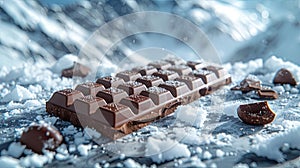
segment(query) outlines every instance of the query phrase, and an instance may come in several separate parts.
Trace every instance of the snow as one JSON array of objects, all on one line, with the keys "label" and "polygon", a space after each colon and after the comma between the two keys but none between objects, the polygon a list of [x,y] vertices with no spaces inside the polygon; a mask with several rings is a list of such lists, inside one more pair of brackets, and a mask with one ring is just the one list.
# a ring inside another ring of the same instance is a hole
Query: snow
[{"label": "snow", "polygon": [[65,55],[58,60],[52,67],[53,68],[51,68],[53,72],[58,74],[60,75],[63,69],[71,68],[71,67],[75,64],[73,63],[78,61],[78,57],[72,54],[68,54],[66,55]]},{"label": "snow", "polygon": [[42,166],[48,162],[52,161],[53,157],[53,154],[51,154],[48,152],[49,154],[44,155],[40,155],[33,153],[35,154],[29,155],[20,159],[20,165],[22,165],[24,167],[44,167]]},{"label": "snow", "polygon": [[16,85],[14,89],[11,90],[11,92],[4,96],[2,100],[0,101],[2,102],[19,101],[31,99],[33,99],[37,96],[36,95],[32,93],[27,89],[22,86],[18,85]]},{"label": "snow", "polygon": [[167,138],[162,140],[150,137],[149,137],[146,145],[146,149],[145,156],[151,158],[153,162],[158,163],[160,163],[177,158],[185,157],[189,157],[191,154],[186,145],[178,143],[177,141]]},{"label": "snow", "polygon": [[92,147],[91,144],[86,145],[82,144],[81,144],[79,145],[78,145],[77,149],[80,154],[80,155],[85,156],[87,156],[89,151],[91,148]]},{"label": "snow", "polygon": [[216,152],[216,157],[222,158],[225,154],[226,153],[221,150],[222,149],[217,149]]},{"label": "snow", "polygon": [[204,151],[203,155],[203,159],[204,159],[208,160],[212,158],[212,154],[208,151]]},{"label": "snow", "polygon": [[178,120],[188,124],[189,125],[193,126],[197,128],[199,128],[203,127],[205,121],[207,116],[207,111],[200,107],[198,107],[190,105],[183,105],[185,106],[180,106],[176,109],[175,114],[175,116]]},{"label": "snow", "polygon": [[9,155],[15,158],[18,158],[22,155],[25,148],[25,145],[22,145],[18,142],[13,142],[9,145],[8,150],[8,155]]},{"label": "snow", "polygon": [[188,127],[179,128],[177,127],[173,128],[173,131],[176,135],[176,139],[182,143],[189,145],[200,145],[202,143],[202,139],[197,134],[197,129],[193,128],[194,127],[190,127],[186,126]]},{"label": "snow", "polygon": [[1,167],[6,168],[21,168],[21,166],[19,164],[19,160],[11,157],[6,156],[2,156],[1,158],[0,156],[0,163]]},{"label": "snow", "polygon": [[125,167],[130,168],[134,168],[132,167],[136,168],[140,168],[142,166],[140,164],[136,162],[132,159],[128,158],[130,159],[125,160],[124,163]]},{"label": "snow", "polygon": [[285,91],[284,87],[280,85],[276,85],[278,86],[274,86],[273,89],[275,91],[280,94],[284,93]]},{"label": "snow", "polygon": [[237,112],[238,106],[239,108],[240,102],[238,101],[234,101],[236,102],[231,102],[225,103],[224,107],[223,112],[225,115],[232,116],[236,118],[238,118]]},{"label": "snow", "polygon": [[101,134],[94,129],[86,127],[85,129],[84,127],[85,135],[87,135],[91,138],[96,138],[97,139],[101,137]]},{"label": "snow", "polygon": [[280,152],[281,147],[285,147],[287,142],[291,148],[293,148],[300,149],[300,140],[299,142],[300,136],[300,126],[297,126],[299,127],[287,129],[283,132],[271,137],[265,137],[261,135],[258,135],[254,137],[258,142],[258,144],[253,145],[252,148],[252,152],[256,153],[259,156],[263,156],[275,161],[282,162],[285,160],[285,157],[281,151]]}]

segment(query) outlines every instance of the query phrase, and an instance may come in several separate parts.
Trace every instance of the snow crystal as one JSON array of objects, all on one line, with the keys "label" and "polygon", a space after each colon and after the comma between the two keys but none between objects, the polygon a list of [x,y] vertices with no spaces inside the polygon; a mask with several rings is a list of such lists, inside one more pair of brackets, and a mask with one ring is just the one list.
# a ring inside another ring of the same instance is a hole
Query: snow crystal
[{"label": "snow crystal", "polygon": [[219,157],[220,158],[224,156],[225,155],[225,151],[224,153],[221,149],[217,149],[216,152],[216,157]]},{"label": "snow crystal", "polygon": [[1,167],[8,168],[21,168],[21,166],[19,164],[19,160],[16,159],[11,157],[6,156],[2,156],[1,158],[0,156],[0,163]]},{"label": "snow crystal", "polygon": [[80,144],[77,148],[77,149],[80,154],[80,155],[85,156],[89,155],[88,154],[88,152],[91,148],[92,147],[91,144],[86,145],[82,144]]},{"label": "snow crystal", "polygon": [[275,86],[274,85],[273,90],[280,94],[284,93],[285,91],[284,87],[282,86],[281,86],[277,85],[279,86]]},{"label": "snow crystal", "polygon": [[205,121],[207,116],[207,111],[199,107],[197,107],[190,105],[185,105],[183,106],[179,106],[175,112],[175,117],[179,120],[183,122],[191,125],[192,126],[199,128],[203,127]]},{"label": "snow crystal", "polygon": [[212,154],[208,151],[205,151],[203,154],[203,159],[207,159],[208,160],[212,158]]},{"label": "snow crystal", "polygon": [[25,148],[25,145],[22,145],[18,142],[13,142],[9,145],[8,150],[8,155],[9,155],[15,158],[19,158],[22,154]]},{"label": "snow crystal", "polygon": [[180,128],[175,127],[174,129],[173,127],[173,131],[176,135],[176,139],[181,142],[185,144],[192,145],[198,145],[202,143],[202,139],[197,135],[197,131],[196,129],[192,127],[188,127]]},{"label": "snow crystal", "polygon": [[238,118],[237,111],[238,108],[241,103],[239,102],[228,102],[227,104],[226,102],[223,110],[223,113],[229,116],[234,116],[232,117]]},{"label": "snow crystal", "polygon": [[199,154],[203,153],[202,152],[202,151],[201,147],[197,147],[196,149],[196,153]]},{"label": "snow crystal", "polygon": [[157,139],[150,137],[146,145],[146,151],[145,156],[146,156],[151,158],[153,162],[157,163],[161,163],[165,161],[171,160],[176,158],[185,157],[190,157],[191,154],[186,145],[178,143],[177,141],[173,140],[168,138],[163,140]]},{"label": "snow crystal", "polygon": [[17,109],[18,108],[22,108],[23,106],[24,105],[20,103],[16,103],[12,101],[10,101],[7,105],[7,107],[6,105],[7,110]]},{"label": "snow crystal", "polygon": [[26,108],[33,109],[37,107],[41,107],[42,104],[37,100],[27,100],[24,104],[24,108]]},{"label": "snow crystal", "polygon": [[33,154],[20,159],[20,164],[25,167],[41,167],[46,163],[52,160],[52,158],[48,158],[47,155],[43,155]]},{"label": "snow crystal", "polygon": [[132,167],[137,168],[141,167],[141,165],[140,164],[136,162],[132,159],[128,158],[130,159],[125,160],[124,163],[125,167],[130,168],[134,168]]},{"label": "snow crystal", "polygon": [[275,136],[271,137],[263,137],[260,135],[255,136],[255,140],[256,138],[258,140],[258,144],[253,145],[252,150],[255,153],[259,156],[263,156],[273,160],[275,160],[279,162],[283,162],[285,159],[284,155],[281,153],[280,148],[284,146],[285,142],[289,144],[291,148],[295,148],[300,149],[300,140],[299,142],[300,136],[300,126],[297,126],[299,127],[287,129],[287,131],[280,133]]},{"label": "snow crystal", "polygon": [[65,69],[70,68],[75,64],[73,63],[78,61],[78,57],[74,55],[70,54],[66,54],[68,55],[65,55],[58,60],[52,67],[53,68],[51,68],[54,73],[61,74],[62,70]]},{"label": "snow crystal", "polygon": [[27,89],[22,86],[18,85],[16,85],[14,89],[11,92],[4,96],[2,100],[0,101],[2,102],[19,101],[30,99],[32,99],[36,97],[36,95],[32,93]]},{"label": "snow crystal", "polygon": [[293,94],[298,94],[299,92],[300,91],[296,88],[291,88],[290,93]]}]

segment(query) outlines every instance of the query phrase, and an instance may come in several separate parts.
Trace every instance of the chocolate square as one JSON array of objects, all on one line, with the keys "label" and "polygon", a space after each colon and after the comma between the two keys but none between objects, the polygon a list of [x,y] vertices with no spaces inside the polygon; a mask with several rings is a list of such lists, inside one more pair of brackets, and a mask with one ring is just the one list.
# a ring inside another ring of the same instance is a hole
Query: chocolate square
[{"label": "chocolate square", "polygon": [[135,68],[132,70],[135,71],[139,72],[142,76],[147,75],[151,75],[155,72],[157,72],[157,69],[153,66],[143,66]]},{"label": "chocolate square", "polygon": [[97,97],[101,97],[102,98],[108,103],[117,103],[123,98],[128,96],[128,94],[123,90],[116,88],[112,87],[107,89],[106,89],[98,92]]},{"label": "chocolate square", "polygon": [[191,90],[195,90],[195,89],[200,87],[200,86],[204,85],[204,84],[201,78],[200,78],[193,76],[182,76],[178,78],[177,77],[176,81],[184,82],[189,88]]},{"label": "chocolate square", "polygon": [[130,81],[134,81],[142,76],[141,75],[141,74],[135,71],[122,71],[124,72],[120,72],[116,74],[116,77],[122,78],[125,82]]},{"label": "chocolate square", "polygon": [[167,69],[173,71],[174,71],[180,75],[180,76],[185,75],[187,75],[192,72],[192,70],[189,66],[183,65],[173,65],[175,66],[171,66],[171,67]]},{"label": "chocolate square", "polygon": [[198,70],[194,70],[193,72],[194,76],[201,78],[205,84],[207,84],[213,81],[217,80],[217,77],[215,73],[211,71],[200,69]]},{"label": "chocolate square", "polygon": [[160,70],[157,72],[153,73],[153,76],[156,76],[161,78],[165,81],[169,80],[173,80],[179,77],[179,76],[176,72],[168,70]]},{"label": "chocolate square", "polygon": [[80,113],[82,114],[89,115],[95,113],[97,109],[101,106],[105,105],[106,103],[104,99],[99,97],[96,97],[89,95],[80,98],[76,100],[75,100],[74,104],[76,113]]},{"label": "chocolate square", "polygon": [[118,86],[118,88],[123,90],[127,92],[128,95],[137,94],[138,94],[142,91],[147,89],[147,87],[143,84],[139,82],[133,81],[127,81],[129,82],[125,82],[125,83]]},{"label": "chocolate square", "polygon": [[[98,111],[91,117],[95,119],[95,120],[99,120],[103,122],[104,119],[106,121],[104,122],[115,128],[119,127],[123,124],[131,120],[129,119],[132,118],[134,114],[132,112],[129,107],[119,104],[111,103],[100,107],[100,110]],[[100,113],[102,114],[97,114]],[[100,117],[102,118],[99,118]]]},{"label": "chocolate square", "polygon": [[162,83],[163,83],[163,80],[160,78],[156,76],[150,75],[145,75],[147,76],[142,76],[142,77],[137,79],[136,81],[144,84],[146,87],[157,86]]},{"label": "chocolate square", "polygon": [[202,68],[206,65],[202,62],[188,61],[187,63],[187,67],[188,65],[191,69],[192,67],[192,70],[197,70]]},{"label": "chocolate square", "polygon": [[205,67],[202,69],[207,70],[214,72],[217,76],[219,78],[220,78],[227,75],[228,73],[227,72],[223,67],[213,66],[210,65],[210,66]]},{"label": "chocolate square", "polygon": [[171,65],[169,62],[163,61],[156,61],[148,64],[148,65],[152,66],[158,69],[159,70],[163,69],[167,69],[172,66]]},{"label": "chocolate square", "polygon": [[143,111],[147,111],[145,110],[150,109],[155,106],[153,104],[153,103],[150,98],[142,95],[131,95],[131,96],[124,98],[119,103],[127,106],[131,109],[133,113],[138,114]]},{"label": "chocolate square", "polygon": [[80,91],[71,89],[66,89],[62,90],[55,92],[51,98],[48,102],[49,102],[56,105],[67,108],[68,107],[72,105],[73,105],[74,101],[79,98],[82,97],[83,97],[83,95]]},{"label": "chocolate square", "polygon": [[176,97],[184,94],[189,92],[189,88],[188,87],[185,83],[178,81],[167,81],[164,83],[159,85],[159,87],[165,88],[165,89],[170,91],[173,96]]},{"label": "chocolate square", "polygon": [[91,82],[85,82],[87,83],[80,84],[76,86],[75,90],[77,90],[83,93],[83,95],[87,95],[96,96],[96,94],[100,91],[105,89],[105,88],[102,84]]},{"label": "chocolate square", "polygon": [[96,82],[97,83],[104,85],[105,88],[116,87],[120,86],[119,85],[124,83],[124,80],[121,78],[117,77],[107,76],[108,77],[103,77],[98,79]]},{"label": "chocolate square", "polygon": [[166,90],[166,89],[161,87],[153,86],[154,87],[149,87],[146,91],[142,91],[141,94],[141,95],[149,97],[154,103],[155,105],[159,105],[164,103],[167,102],[167,101],[172,99],[173,97],[170,91]]}]

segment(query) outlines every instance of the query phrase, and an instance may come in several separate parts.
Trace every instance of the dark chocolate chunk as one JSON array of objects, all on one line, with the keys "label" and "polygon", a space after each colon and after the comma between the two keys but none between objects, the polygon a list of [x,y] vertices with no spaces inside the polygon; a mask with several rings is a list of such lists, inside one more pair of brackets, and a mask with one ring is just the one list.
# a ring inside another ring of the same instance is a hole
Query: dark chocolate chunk
[{"label": "dark chocolate chunk", "polygon": [[173,71],[174,71],[180,75],[180,76],[185,75],[187,75],[191,73],[192,71],[193,70],[189,67],[185,65],[173,65],[175,66],[171,66],[171,67],[167,69]]},{"label": "dark chocolate chunk", "polygon": [[159,84],[163,83],[163,80],[160,78],[156,76],[150,75],[145,75],[147,76],[142,76],[142,77],[137,79],[136,81],[144,84],[145,86],[146,84],[146,87],[158,86]]},{"label": "dark chocolate chunk", "polygon": [[275,119],[276,115],[270,108],[267,101],[262,102],[254,103],[250,104],[240,105],[238,109],[237,110],[238,115],[241,120],[247,124],[254,125],[263,125],[271,123]]},{"label": "dark chocolate chunk", "polygon": [[164,83],[159,85],[159,87],[165,88],[165,89],[170,91],[173,96],[176,97],[184,94],[189,92],[189,90],[186,84],[182,82],[178,81],[167,81]]},{"label": "dark chocolate chunk", "polygon": [[147,87],[143,84],[139,82],[133,81],[129,81],[125,83],[118,86],[118,88],[123,90],[127,92],[128,95],[137,94],[138,94],[142,91],[147,89]]},{"label": "dark chocolate chunk", "polygon": [[279,70],[276,74],[273,81],[274,84],[289,84],[293,86],[297,85],[297,82],[294,77],[292,73],[288,70],[284,68],[283,68]]},{"label": "dark chocolate chunk", "polygon": [[122,78],[125,82],[130,81],[134,81],[142,76],[141,75],[141,74],[135,71],[122,71],[124,72],[120,72],[116,74],[116,77]]},{"label": "dark chocolate chunk", "polygon": [[95,96],[88,95],[80,98],[76,100],[75,100],[74,104],[76,113],[86,114],[87,115],[95,113],[97,109],[101,106],[102,106],[106,104],[106,102],[103,98],[99,97],[95,97]]},{"label": "dark chocolate chunk", "polygon": [[[132,112],[129,107],[125,106],[121,104],[118,104],[112,103],[100,107],[100,111],[104,117],[108,124],[109,124],[113,127],[118,127],[127,122],[132,118],[134,114]],[[96,118],[95,118],[96,120],[98,119]]]},{"label": "dark chocolate chunk", "polygon": [[75,90],[77,90],[81,92],[85,95],[97,96],[95,95],[100,91],[105,89],[105,88],[102,84],[91,82],[85,82],[87,83],[80,84],[76,86]]},{"label": "dark chocolate chunk", "polygon": [[148,65],[152,66],[158,69],[159,70],[163,69],[167,69],[172,66],[171,65],[169,62],[163,61],[156,61],[148,64]]},{"label": "dark chocolate chunk", "polygon": [[211,71],[199,69],[200,70],[194,70],[193,72],[194,76],[201,78],[205,84],[207,84],[213,81],[217,80],[217,77],[215,73]]},{"label": "dark chocolate chunk", "polygon": [[142,95],[131,95],[131,96],[124,98],[119,103],[127,106],[131,109],[133,113],[138,114],[149,109],[153,108],[154,105],[153,104],[150,98]]},{"label": "dark chocolate chunk", "polygon": [[89,74],[90,70],[87,66],[81,65],[83,64],[77,63],[75,62],[73,66],[69,68],[62,70],[61,76],[64,77],[68,78],[72,78],[74,76],[85,77]]},{"label": "dark chocolate chunk", "polygon": [[112,87],[107,89],[106,89],[98,92],[97,96],[103,98],[106,102],[107,103],[117,103],[123,98],[128,96],[128,94],[123,90],[116,88]]},{"label": "dark chocolate chunk", "polygon": [[149,87],[146,91],[142,91],[141,94],[141,95],[149,97],[154,103],[156,105],[162,104],[172,99],[173,97],[171,93],[167,90],[163,88],[155,86],[151,87]]},{"label": "dark chocolate chunk", "polygon": [[143,66],[135,68],[132,70],[135,71],[139,72],[142,76],[147,75],[151,75],[155,72],[157,72],[157,69],[153,66]]},{"label": "dark chocolate chunk", "polygon": [[161,78],[165,81],[170,80],[174,80],[180,76],[176,73],[176,72],[168,70],[160,70],[157,72],[153,73],[153,76],[156,76]]},{"label": "dark chocolate chunk", "polygon": [[118,77],[106,76],[108,77],[103,77],[98,79],[96,82],[97,83],[104,85],[105,88],[116,87],[117,87],[121,84],[124,84],[124,80]]},{"label": "dark chocolate chunk", "polygon": [[205,66],[204,63],[201,62],[189,61],[187,63],[187,67],[188,65],[191,69],[192,67],[192,70],[197,70],[203,68]]},{"label": "dark chocolate chunk", "polygon": [[30,149],[34,152],[41,154],[43,153],[43,150],[49,150],[53,151],[62,143],[63,139],[63,138],[59,131],[55,128],[49,125],[45,124],[40,124],[38,125],[34,125],[30,126],[23,132],[21,136],[20,141],[22,144],[26,145],[26,148]]},{"label": "dark chocolate chunk", "polygon": [[259,97],[263,99],[277,99],[278,97],[278,95],[276,91],[269,89],[262,89],[257,91]]},{"label": "dark chocolate chunk", "polygon": [[230,89],[233,90],[239,90],[243,92],[244,93],[245,93],[255,90],[259,90],[261,89],[261,85],[260,81],[254,79],[248,78],[245,79],[240,82],[240,86],[236,86]]},{"label": "dark chocolate chunk", "polygon": [[200,87],[200,86],[204,85],[204,84],[201,78],[196,77],[192,76],[182,76],[178,78],[177,77],[176,81],[184,82],[189,88],[191,90],[193,90]]}]

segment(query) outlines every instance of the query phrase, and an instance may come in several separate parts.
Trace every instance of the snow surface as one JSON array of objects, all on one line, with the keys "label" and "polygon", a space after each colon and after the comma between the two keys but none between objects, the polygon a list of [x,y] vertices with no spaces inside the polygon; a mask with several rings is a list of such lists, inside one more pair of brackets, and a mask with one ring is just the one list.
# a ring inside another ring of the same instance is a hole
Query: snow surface
[{"label": "snow surface", "polygon": [[203,109],[196,106],[188,105],[183,105],[185,106],[180,106],[176,109],[175,113],[175,117],[179,120],[183,122],[188,124],[197,128],[201,128],[203,125],[206,119],[207,115],[207,111]]},{"label": "snow surface", "polygon": [[186,145],[178,143],[177,141],[167,138],[162,140],[149,137],[146,146],[146,151],[145,155],[151,158],[153,162],[158,163],[164,162],[170,160],[172,160],[176,158],[185,157],[189,157],[191,154]]},{"label": "snow surface", "polygon": [[22,86],[18,85],[16,85],[14,89],[12,89],[10,93],[6,94],[1,101],[2,102],[19,101],[27,100],[29,99],[33,99],[37,96],[36,95],[32,93],[27,89]]}]

